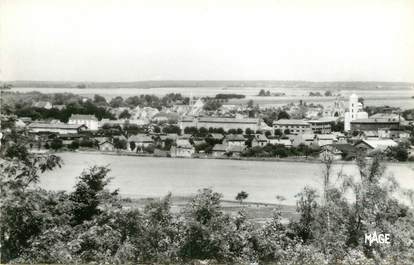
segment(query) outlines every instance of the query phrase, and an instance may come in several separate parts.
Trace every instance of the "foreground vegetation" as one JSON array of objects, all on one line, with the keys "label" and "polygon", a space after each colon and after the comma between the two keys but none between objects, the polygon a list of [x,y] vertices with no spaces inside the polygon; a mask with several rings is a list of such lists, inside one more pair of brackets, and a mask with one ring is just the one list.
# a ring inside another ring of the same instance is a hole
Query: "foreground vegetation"
[{"label": "foreground vegetation", "polygon": [[[171,212],[171,195],[148,204],[141,210],[122,207],[122,201],[117,192],[107,190],[109,168],[96,166],[85,170],[78,179],[72,192],[53,192],[38,188],[34,184],[39,181],[40,174],[61,165],[62,161],[57,156],[29,154],[21,143],[19,135],[12,132],[3,138],[2,143],[0,170],[1,180],[1,263],[86,263],[95,262],[111,264],[144,263],[187,263],[197,260],[208,260],[212,263],[244,264],[253,262],[277,264],[414,264],[414,219],[412,207],[403,204],[392,195],[402,191],[392,179],[385,176],[381,156],[375,156],[370,162],[363,157],[358,157],[359,176],[333,176],[331,172],[332,160],[325,161],[321,175],[323,186],[322,194],[307,186],[297,196],[297,210],[299,218],[282,225],[280,211],[275,211],[273,217],[266,224],[258,224],[249,220],[242,209],[234,218],[224,212],[221,203],[221,195],[209,189],[203,189],[178,213]],[[364,244],[364,234],[374,232],[391,234],[391,244]],[[407,193],[413,200],[413,191]]]}]

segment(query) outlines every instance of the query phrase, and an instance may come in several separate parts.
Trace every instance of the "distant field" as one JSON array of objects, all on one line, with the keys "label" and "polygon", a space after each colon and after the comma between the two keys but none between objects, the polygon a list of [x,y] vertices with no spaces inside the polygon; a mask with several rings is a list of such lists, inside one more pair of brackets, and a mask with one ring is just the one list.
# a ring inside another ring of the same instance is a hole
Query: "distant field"
[{"label": "distant field", "polygon": [[[141,157],[68,152],[58,154],[65,161],[62,167],[46,173],[41,176],[39,185],[43,188],[50,190],[72,190],[76,182],[76,178],[84,169],[94,165],[108,165],[111,169],[109,176],[113,178],[109,185],[109,189],[120,189],[120,194],[133,199],[148,198],[158,198],[164,196],[170,192],[175,196],[192,197],[198,189],[209,188],[223,194],[223,200],[233,201],[237,193],[243,190],[250,194],[247,201],[258,202],[265,204],[272,205],[280,203],[275,196],[282,196],[287,199],[281,203],[288,205],[296,205],[295,195],[303,190],[305,186],[313,187],[319,190],[322,186],[322,167],[320,163],[261,161],[253,161],[206,159],[192,159]],[[405,188],[414,189],[414,163],[389,163],[386,175],[394,175],[399,184]],[[335,164],[333,171],[346,174],[357,175],[356,165],[348,164]]]},{"label": "distant field", "polygon": [[[263,223],[272,218],[275,211],[280,211],[282,215],[282,221],[286,222],[289,220],[295,220],[298,216],[295,206],[270,203],[259,203],[246,201],[240,204],[238,201],[224,200],[222,202],[223,211],[228,214],[232,216],[236,216],[240,210],[244,210],[246,212],[247,218],[255,222],[259,223]],[[178,213],[184,209],[191,201],[193,197],[191,196],[183,197],[185,196],[173,196],[171,199],[171,211],[174,213]],[[145,206],[151,202],[159,200],[159,198],[142,198],[140,199],[132,199],[124,200],[123,206],[132,209],[137,209],[142,210]]]},{"label": "distant field", "polygon": [[[118,96],[127,97],[145,94],[150,94],[160,96],[170,93],[180,93],[185,96],[200,97],[209,96],[213,97],[217,94],[229,93],[246,95],[246,98],[242,100],[230,100],[228,104],[242,104],[251,99],[257,104],[261,106],[277,106],[301,100],[309,103],[322,104],[331,104],[336,97],[310,97],[309,92],[319,92],[322,94],[328,90],[332,91],[334,95],[340,95],[345,100],[351,93],[356,92],[359,96],[364,97],[366,104],[374,106],[385,105],[406,108],[414,108],[414,89],[407,87],[382,87],[366,89],[342,86],[332,87],[280,87],[163,87],[141,88],[120,88],[114,89],[102,88],[67,88],[65,89],[53,87],[15,87],[7,91],[25,93],[35,91],[48,94],[53,93],[71,93],[81,95],[85,97],[92,97],[96,94],[102,95],[108,100]],[[279,96],[261,97],[257,96],[261,88],[272,93],[284,93],[284,96]]]},{"label": "distant field", "polygon": [[95,82],[69,81],[65,82],[59,81],[32,81],[11,81],[7,83],[15,87],[32,87],[43,88],[47,87],[52,88],[76,88],[80,87],[87,88],[154,88],[177,87],[259,87],[270,88],[274,87],[289,88],[304,88],[327,89],[343,89],[347,90],[358,89],[374,89],[378,88],[397,89],[408,89],[413,87],[414,83],[398,82],[342,82],[321,82],[301,81],[255,80],[171,80],[149,81],[123,82]]}]

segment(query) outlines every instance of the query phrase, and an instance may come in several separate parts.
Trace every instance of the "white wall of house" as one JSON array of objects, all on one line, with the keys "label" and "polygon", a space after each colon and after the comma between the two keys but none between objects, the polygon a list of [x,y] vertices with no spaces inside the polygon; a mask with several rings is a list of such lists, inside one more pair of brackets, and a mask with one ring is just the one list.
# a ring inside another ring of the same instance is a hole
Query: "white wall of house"
[{"label": "white wall of house", "polygon": [[83,125],[87,126],[88,130],[98,130],[99,124],[100,123],[96,120],[79,120],[69,119],[68,124],[72,124]]}]

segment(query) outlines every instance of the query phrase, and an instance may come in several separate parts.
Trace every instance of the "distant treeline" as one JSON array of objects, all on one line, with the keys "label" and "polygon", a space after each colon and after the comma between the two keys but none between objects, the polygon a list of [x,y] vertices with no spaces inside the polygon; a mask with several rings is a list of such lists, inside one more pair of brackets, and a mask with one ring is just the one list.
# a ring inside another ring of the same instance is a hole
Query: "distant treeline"
[{"label": "distant treeline", "polygon": [[237,94],[218,94],[214,97],[217,99],[222,99],[226,100],[231,99],[241,99],[245,98],[245,95]]},{"label": "distant treeline", "polygon": [[[152,200],[142,208],[127,207],[132,201],[119,195],[119,190],[110,190],[110,168],[95,165],[79,174],[72,191],[50,191],[32,185],[40,182],[41,173],[60,167],[63,161],[55,155],[29,153],[26,147],[24,135],[9,131],[3,136],[1,150],[0,184],[3,189],[0,196],[1,264],[234,264],[262,264],[289,265],[306,264],[367,265],[414,264],[413,233],[414,229],[413,192],[404,188],[400,188],[395,180],[387,175],[383,158],[379,153],[368,160],[362,155],[357,157],[355,164],[357,168],[355,175],[333,174],[333,159],[328,159],[323,163],[319,189],[305,187],[295,195],[297,218],[292,218],[285,224],[282,219],[282,206],[276,208],[271,218],[259,223],[249,219],[257,212],[243,206],[242,201],[250,195],[245,191],[240,191],[234,198],[240,202],[240,209],[236,214],[226,213],[222,201],[223,195],[208,188],[200,189],[189,202],[175,209],[170,194],[161,199]],[[382,244],[377,239],[377,233],[380,240],[382,236],[391,236],[390,244]],[[364,239],[373,233],[376,240],[371,244]],[[284,199],[281,195],[275,195],[280,204]],[[140,193],[140,186],[135,189]]]},{"label": "distant treeline", "polygon": [[246,81],[238,80],[164,80],[162,81],[146,81],[124,82],[101,82],[49,81],[12,81],[6,83],[16,87],[29,87],[34,88],[38,87],[69,88],[150,88],[173,87],[249,87],[263,87],[296,88],[344,89],[375,89],[379,88],[400,89],[409,89],[414,85],[413,83],[399,82],[321,82],[299,81],[283,81],[261,80],[250,80]]}]

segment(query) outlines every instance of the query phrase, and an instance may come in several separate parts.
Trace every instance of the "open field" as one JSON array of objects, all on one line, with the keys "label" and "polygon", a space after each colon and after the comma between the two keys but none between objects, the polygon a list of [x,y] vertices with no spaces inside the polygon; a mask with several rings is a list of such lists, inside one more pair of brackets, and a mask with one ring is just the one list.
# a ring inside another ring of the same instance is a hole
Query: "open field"
[{"label": "open field", "polygon": [[[173,196],[192,196],[201,188],[211,188],[215,191],[222,193],[224,200],[233,200],[237,193],[243,190],[249,193],[248,201],[275,204],[279,203],[275,196],[279,195],[285,197],[284,204],[295,205],[296,201],[294,196],[298,193],[307,185],[319,189],[322,185],[322,165],[317,163],[293,162],[225,160],[209,159],[191,159],[144,157],[73,153],[59,153],[65,163],[62,168],[49,172],[41,177],[40,186],[46,189],[55,190],[72,190],[76,182],[76,178],[85,168],[95,165],[108,165],[111,169],[109,175],[113,178],[110,184],[111,189],[119,188],[122,196],[133,198],[159,198],[172,191]],[[402,187],[414,189],[414,163],[389,163],[386,174],[394,176]],[[351,164],[337,164],[333,167],[335,172],[341,171],[345,174],[356,175],[357,171],[355,166]]]},{"label": "open field", "polygon": [[[275,211],[280,211],[282,215],[282,221],[285,222],[296,219],[298,216],[295,206],[270,203],[261,203],[248,201],[240,202],[232,200],[222,200],[222,204],[223,210],[231,216],[236,216],[240,210],[244,210],[246,214],[247,218],[257,223],[262,223],[270,219]],[[123,206],[128,209],[138,209],[142,210],[149,203],[159,200],[159,198],[142,198],[138,199],[123,199]],[[172,196],[171,201],[171,211],[174,213],[182,212],[188,204],[194,198],[191,196]]]},{"label": "open field", "polygon": [[[358,91],[358,95],[364,98],[367,105],[379,106],[380,105],[387,105],[405,108],[414,108],[414,91],[413,87],[388,87],[368,88],[364,89],[348,87],[269,87],[261,86],[263,87],[157,87],[141,88],[137,87],[133,88],[120,88],[112,89],[100,87],[92,88],[80,88],[34,87],[14,87],[8,91],[15,92],[26,92],[37,91],[43,93],[61,93],[65,92],[77,94],[86,97],[92,97],[96,94],[102,95],[108,100],[118,96],[127,97],[145,94],[150,94],[160,96],[170,93],[180,93],[185,96],[196,97],[210,96],[214,97],[216,94],[227,93],[241,94],[247,97],[242,100],[231,100],[228,104],[244,104],[251,99],[262,107],[267,106],[277,106],[301,100],[305,101],[309,103],[323,104],[323,105],[332,103],[335,97],[309,97],[309,92],[319,92],[322,94],[328,90],[332,91],[334,95],[341,95],[342,98],[346,98],[355,91]],[[262,89],[268,90],[272,93],[284,93],[284,96],[280,96],[258,97],[258,92]]]}]

